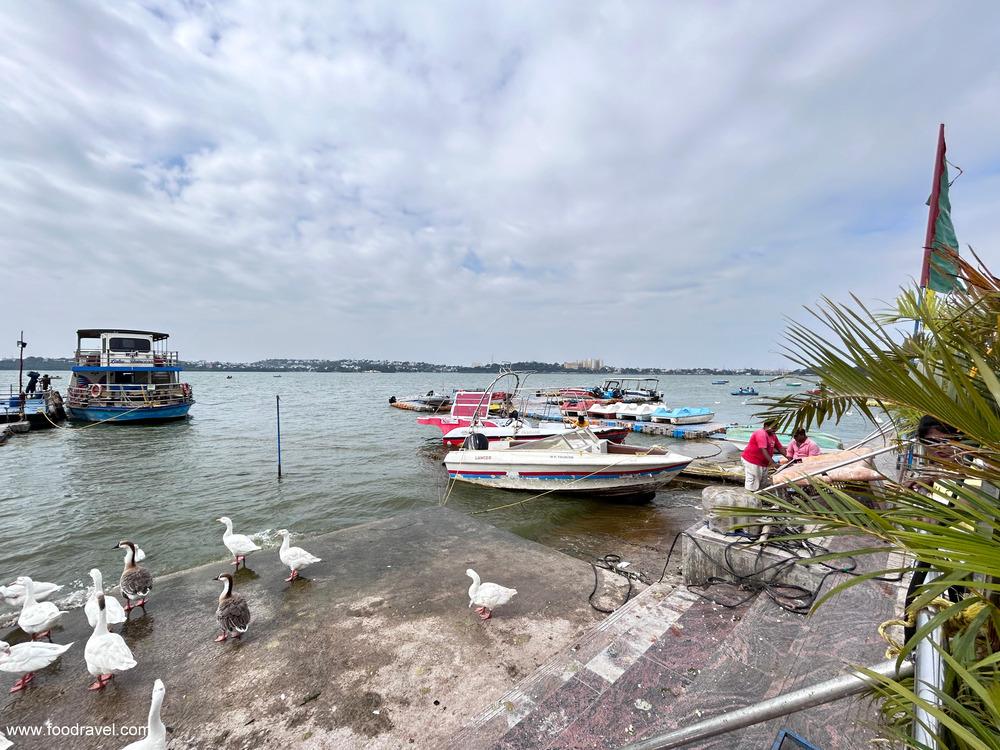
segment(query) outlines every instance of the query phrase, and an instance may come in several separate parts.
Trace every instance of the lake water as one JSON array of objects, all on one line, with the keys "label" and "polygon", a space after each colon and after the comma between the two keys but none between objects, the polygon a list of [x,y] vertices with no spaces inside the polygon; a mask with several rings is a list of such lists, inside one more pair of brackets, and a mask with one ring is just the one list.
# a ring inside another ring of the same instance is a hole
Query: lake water
[{"label": "lake water", "polygon": [[[80,589],[90,567],[101,567],[107,581],[116,581],[122,554],[111,548],[122,538],[132,539],[149,554],[147,564],[157,575],[225,558],[219,515],[232,516],[237,533],[259,534],[265,544],[276,547],[273,530],[285,527],[297,534],[317,534],[387,517],[404,510],[439,504],[447,488],[439,431],[416,424],[416,414],[388,407],[389,396],[485,386],[493,379],[487,375],[437,374],[244,373],[187,372],[197,401],[188,420],[156,426],[76,425],[19,436],[0,449],[0,578],[4,584],[22,574]],[[592,555],[594,538],[628,536],[661,548],[666,534],[689,522],[699,491],[672,484],[647,505],[623,505],[547,496],[524,505],[483,514],[479,517],[523,536],[579,556]],[[660,379],[669,406],[714,406],[719,422],[749,422],[756,408],[744,398],[729,396],[729,389],[752,379],[733,377],[729,386],[711,386],[712,376],[671,376]],[[448,499],[448,506],[474,514],[525,496],[458,484]],[[668,444],[687,455],[706,455],[718,449],[711,444],[632,435],[627,442]],[[596,385],[597,376],[534,375],[528,387]],[[275,395],[280,393],[284,479],[276,478]],[[831,431],[849,440],[870,431],[856,414]],[[756,386],[764,395],[793,390],[778,383]],[[0,371],[0,387],[4,393],[18,375]],[[52,384],[64,391],[70,373]]]}]

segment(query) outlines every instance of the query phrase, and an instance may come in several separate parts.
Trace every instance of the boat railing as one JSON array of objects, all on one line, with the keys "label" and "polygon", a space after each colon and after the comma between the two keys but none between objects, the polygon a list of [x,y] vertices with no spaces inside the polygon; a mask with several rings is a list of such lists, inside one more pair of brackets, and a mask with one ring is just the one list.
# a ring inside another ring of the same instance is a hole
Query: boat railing
[{"label": "boat railing", "polygon": [[78,365],[83,366],[153,366],[158,367],[177,366],[179,359],[177,351],[125,352],[106,352],[99,349],[77,349],[75,358]]},{"label": "boat railing", "polygon": [[190,388],[184,384],[166,384],[153,386],[117,384],[109,386],[102,385],[100,391],[92,390],[93,386],[76,386],[68,388],[69,405],[95,407],[123,407],[166,406],[186,403],[190,401]]}]

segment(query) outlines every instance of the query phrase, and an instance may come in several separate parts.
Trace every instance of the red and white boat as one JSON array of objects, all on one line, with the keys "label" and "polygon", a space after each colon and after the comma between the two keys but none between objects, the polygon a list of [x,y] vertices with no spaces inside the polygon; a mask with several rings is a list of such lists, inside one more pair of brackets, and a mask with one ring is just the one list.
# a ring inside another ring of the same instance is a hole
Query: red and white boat
[{"label": "red and white boat", "polygon": [[423,416],[416,419],[419,424],[432,425],[441,430],[443,435],[456,428],[470,426],[475,418],[485,426],[495,427],[507,423],[511,409],[509,395],[505,392],[471,391],[457,391],[448,415]]},{"label": "red and white boat", "polygon": [[[448,415],[423,416],[416,419],[418,423],[437,427],[442,433],[444,444],[453,447],[461,447],[472,432],[483,435],[490,444],[512,440],[539,440],[572,431],[573,427],[557,422],[533,423],[521,417],[511,405],[509,394],[502,392],[480,391],[458,391]],[[593,431],[601,438],[617,443],[624,441],[629,429],[617,428],[597,428]],[[475,430],[471,429],[475,421]]]}]

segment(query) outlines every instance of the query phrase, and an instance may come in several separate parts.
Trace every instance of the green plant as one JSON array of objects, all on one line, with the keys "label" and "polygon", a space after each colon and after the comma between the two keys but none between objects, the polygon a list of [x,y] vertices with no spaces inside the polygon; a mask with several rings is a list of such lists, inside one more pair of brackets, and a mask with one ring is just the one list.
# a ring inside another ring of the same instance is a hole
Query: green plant
[{"label": "green plant", "polygon": [[[923,414],[957,428],[956,439],[929,446],[919,476],[908,482],[889,481],[881,490],[837,488],[814,479],[811,492],[799,490],[766,498],[772,506],[765,510],[730,508],[732,514],[767,516],[791,526],[811,525],[811,530],[797,537],[852,535],[874,539],[856,554],[872,554],[895,550],[941,571],[941,577],[918,587],[908,613],[934,604],[935,616],[903,645],[899,658],[906,659],[933,628],[946,627],[949,637],[943,653],[947,677],[938,705],[924,704],[912,691],[912,681],[878,680],[888,731],[899,739],[908,736],[915,706],[921,704],[940,721],[939,746],[964,750],[1000,750],[1000,509],[995,490],[1000,482],[1000,282],[982,264],[976,266],[956,258],[962,284],[946,298],[915,289],[903,290],[893,310],[875,314],[855,298],[853,305],[839,305],[827,299],[812,314],[811,324],[791,323],[785,352],[792,361],[813,371],[828,387],[819,394],[768,399],[762,418],[775,417],[786,427],[819,425],[840,419],[848,410],[859,410],[874,419],[875,403],[890,413],[905,434]],[[849,587],[887,570],[851,579],[828,593],[817,606]],[[963,592],[953,601],[941,600],[950,590]]]}]

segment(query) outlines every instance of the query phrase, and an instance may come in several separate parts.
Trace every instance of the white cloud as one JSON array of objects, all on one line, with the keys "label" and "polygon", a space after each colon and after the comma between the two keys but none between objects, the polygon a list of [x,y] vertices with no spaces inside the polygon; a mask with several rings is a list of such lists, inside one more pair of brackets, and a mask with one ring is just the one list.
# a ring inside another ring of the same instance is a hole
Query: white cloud
[{"label": "white cloud", "polygon": [[992,38],[1000,8],[985,2],[952,9],[928,2],[898,7],[851,2],[770,6],[741,2],[694,7],[673,4],[381,3],[72,4],[51,2],[0,6],[10,42],[0,53],[0,247],[23,283],[4,292],[10,326],[31,330],[34,352],[66,353],[77,326],[111,324],[168,329],[185,356],[251,359],[266,356],[380,356],[450,362],[497,357],[554,360],[595,354],[615,363],[664,365],[779,364],[780,319],[821,296],[887,298],[918,269],[936,125],[948,122],[951,158],[967,170],[952,194],[959,239],[996,258],[1000,152],[994,125],[1000,111],[1000,76]]}]

